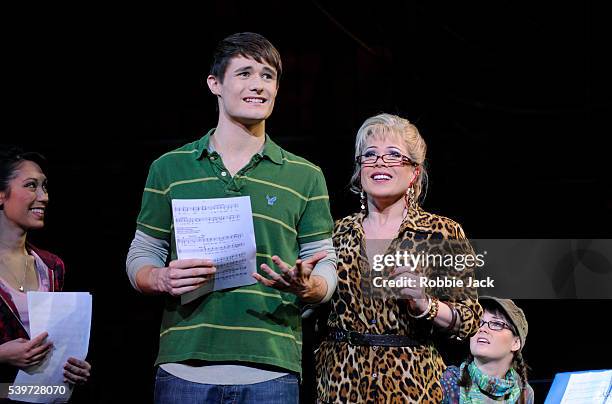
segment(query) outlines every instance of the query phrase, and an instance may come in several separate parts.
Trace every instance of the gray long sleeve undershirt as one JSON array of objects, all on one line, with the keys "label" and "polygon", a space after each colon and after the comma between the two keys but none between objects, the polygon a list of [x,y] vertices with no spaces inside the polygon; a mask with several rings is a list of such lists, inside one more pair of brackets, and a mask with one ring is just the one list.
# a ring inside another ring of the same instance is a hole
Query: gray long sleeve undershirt
[{"label": "gray long sleeve undershirt", "polygon": [[[135,289],[140,291],[136,283],[136,274],[143,266],[150,265],[157,267],[165,267],[169,249],[169,243],[164,240],[152,237],[143,232],[137,230],[129,250],[126,261],[126,269],[128,277],[132,285]],[[323,299],[318,303],[324,303],[330,300],[336,288],[337,283],[336,264],[336,255],[332,240],[333,239],[329,238],[313,242],[300,244],[299,259],[306,259],[321,251],[327,252],[327,257],[319,261],[311,274],[323,277],[327,284],[327,291]]]},{"label": "gray long sleeve undershirt", "polygon": [[[180,363],[168,363],[160,365],[164,370],[182,379],[198,383],[213,384],[252,384],[270,380],[281,377],[288,373],[276,372],[238,365],[220,365],[192,366]],[[137,230],[127,255],[126,266],[127,275],[133,287],[139,291],[136,282],[136,274],[143,266],[150,265],[161,267],[165,267],[170,245],[167,241],[155,238]],[[319,251],[326,251],[328,256],[317,263],[312,274],[322,276],[327,282],[327,291],[320,303],[324,303],[330,300],[337,286],[336,263],[337,259],[332,239],[328,238],[314,242],[300,244],[299,259],[305,259],[312,256]]]},{"label": "gray long sleeve undershirt", "polygon": [[[179,363],[169,363],[161,365],[162,369],[180,378],[194,382],[210,384],[251,384],[271,380],[286,375],[286,373],[269,371],[238,365],[191,366]],[[137,230],[129,250],[126,262],[126,268],[128,276],[133,287],[140,291],[136,283],[136,274],[144,265],[152,265],[156,267],[165,267],[170,246],[168,241],[157,239]],[[299,259],[307,259],[320,251],[327,251],[327,257],[319,261],[313,270],[312,275],[318,275],[323,277],[327,284],[327,291],[324,297],[318,304],[329,301],[337,286],[337,277],[336,266],[337,258],[332,239],[328,238],[314,242],[300,244]],[[209,143],[209,152],[214,151],[213,145]]]}]

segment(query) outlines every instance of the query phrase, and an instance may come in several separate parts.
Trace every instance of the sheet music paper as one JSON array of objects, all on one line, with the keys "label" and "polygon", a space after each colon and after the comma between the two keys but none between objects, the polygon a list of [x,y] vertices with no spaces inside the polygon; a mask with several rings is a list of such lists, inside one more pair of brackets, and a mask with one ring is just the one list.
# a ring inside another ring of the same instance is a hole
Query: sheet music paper
[{"label": "sheet music paper", "polygon": [[176,199],[172,201],[174,228],[177,255],[179,259],[198,258],[205,258],[213,260],[217,269],[213,279],[194,291],[181,296],[181,303],[185,305],[208,292],[253,284],[257,282],[251,275],[256,272],[256,247],[250,196],[237,197],[206,199]]},{"label": "sheet music paper", "polygon": [[[48,335],[47,340],[53,342],[53,347],[43,362],[36,366],[27,369],[27,371],[20,370],[13,384],[13,389],[18,389],[19,394],[9,394],[9,398],[15,400],[39,403],[52,403],[67,402],[72,393],[72,387],[63,381],[64,366],[70,356],[82,360],[87,356],[90,334],[92,307],[92,296],[85,292],[28,292],[27,296],[30,325],[30,336],[34,337],[46,331]],[[35,386],[29,390],[30,394],[23,394],[24,387]]]},{"label": "sheet music paper", "polygon": [[591,372],[571,374],[568,382],[566,388],[561,404],[586,403],[612,403],[612,397],[610,397],[610,389],[612,381],[612,370],[600,372]]}]

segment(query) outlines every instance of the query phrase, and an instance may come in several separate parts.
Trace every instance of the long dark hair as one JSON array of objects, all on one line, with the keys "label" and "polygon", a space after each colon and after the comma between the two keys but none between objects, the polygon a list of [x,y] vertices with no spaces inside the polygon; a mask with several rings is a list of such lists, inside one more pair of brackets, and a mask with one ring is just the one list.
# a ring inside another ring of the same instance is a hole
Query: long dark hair
[{"label": "long dark hair", "polygon": [[[25,161],[30,161],[38,164],[43,172],[47,172],[47,161],[45,157],[39,153],[35,152],[26,152],[16,146],[2,146],[0,149],[0,192],[9,192],[9,183],[16,175],[19,165]],[[0,210],[3,209],[3,205],[0,205]]]}]

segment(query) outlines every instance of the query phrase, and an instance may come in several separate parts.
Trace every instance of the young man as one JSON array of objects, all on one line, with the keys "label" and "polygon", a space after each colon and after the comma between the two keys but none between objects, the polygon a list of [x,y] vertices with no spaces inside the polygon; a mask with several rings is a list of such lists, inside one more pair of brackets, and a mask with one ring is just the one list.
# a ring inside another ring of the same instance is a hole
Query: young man
[{"label": "young man", "polygon": [[[192,402],[194,396],[203,402],[214,402],[233,397],[239,402],[291,403],[299,401],[298,376],[301,370],[301,319],[298,303],[319,303],[330,299],[336,285],[335,254],[331,238],[333,226],[324,176],[318,167],[276,145],[265,133],[265,121],[272,112],[282,70],[279,53],[269,41],[256,33],[239,33],[227,37],[218,44],[207,83],[210,90],[217,98],[219,113],[217,126],[200,139],[161,156],[151,165],[137,222],[137,230],[127,258],[127,271],[133,286],[144,294],[168,294],[162,321],[155,395],[156,403]],[[211,293],[191,303],[181,305],[179,296],[197,288],[214,276],[216,263],[207,258],[178,260],[172,226],[171,200],[176,199],[198,199],[246,196],[251,198],[257,249],[257,261],[262,273],[253,275],[260,282],[253,285]],[[169,251],[171,262],[165,265]],[[284,262],[296,262],[292,268]]]}]

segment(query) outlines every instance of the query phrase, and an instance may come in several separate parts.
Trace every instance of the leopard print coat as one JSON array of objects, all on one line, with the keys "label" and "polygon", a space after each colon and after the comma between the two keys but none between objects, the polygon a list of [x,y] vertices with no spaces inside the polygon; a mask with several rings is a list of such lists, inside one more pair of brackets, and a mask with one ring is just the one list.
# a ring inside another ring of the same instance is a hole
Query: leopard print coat
[{"label": "leopard print coat", "polygon": [[[355,346],[347,343],[324,340],[316,351],[317,387],[318,400],[325,403],[440,403],[443,394],[439,380],[446,367],[442,358],[431,340],[433,333],[442,332],[425,319],[414,319],[407,314],[406,305],[392,297],[384,299],[374,297],[362,291],[364,272],[370,268],[365,250],[365,240],[362,222],[365,214],[359,213],[347,217],[336,222],[333,237],[338,257],[338,286],[331,300],[331,310],[327,322],[328,326],[362,333],[407,335],[420,342],[418,346],[400,347]],[[433,240],[461,240],[472,251],[459,224],[447,218],[426,212],[418,207],[410,209],[406,218],[400,227],[398,237],[392,241],[388,251],[397,247],[413,250]],[[458,311],[460,324],[455,336],[459,339],[464,339],[476,333],[482,310],[474,291],[458,299],[448,295],[439,299],[451,302]]]}]

